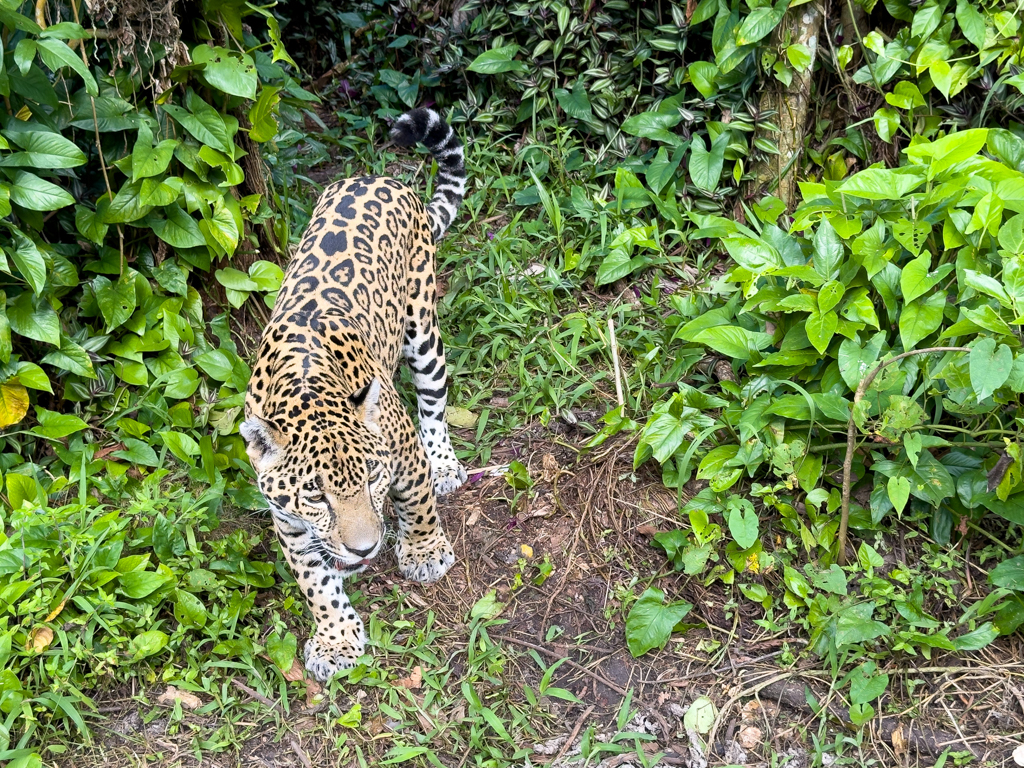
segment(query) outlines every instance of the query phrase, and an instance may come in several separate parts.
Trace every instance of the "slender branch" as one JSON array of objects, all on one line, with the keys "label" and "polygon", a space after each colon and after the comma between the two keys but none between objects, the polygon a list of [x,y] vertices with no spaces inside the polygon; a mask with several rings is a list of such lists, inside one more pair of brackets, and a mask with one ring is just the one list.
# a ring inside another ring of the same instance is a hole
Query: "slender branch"
[{"label": "slender branch", "polygon": [[846,565],[846,548],[850,506],[852,466],[856,442],[856,428],[854,417],[857,404],[861,401],[875,379],[884,368],[905,358],[917,355],[945,352],[970,352],[968,347],[931,347],[902,353],[878,365],[861,381],[856,390],[847,427],[847,440],[843,471],[841,518],[837,539],[838,543],[838,565]]}]

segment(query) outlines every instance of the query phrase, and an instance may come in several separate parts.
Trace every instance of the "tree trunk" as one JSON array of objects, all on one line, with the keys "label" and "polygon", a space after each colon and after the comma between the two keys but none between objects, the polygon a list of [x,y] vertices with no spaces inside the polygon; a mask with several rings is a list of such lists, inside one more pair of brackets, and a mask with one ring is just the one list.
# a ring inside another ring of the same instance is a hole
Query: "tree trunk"
[{"label": "tree trunk", "polygon": [[802,44],[810,51],[811,63],[803,72],[794,71],[792,81],[788,87],[777,81],[774,88],[768,87],[762,95],[759,106],[761,112],[773,111],[777,113],[778,135],[763,133],[763,137],[777,141],[780,154],[768,156],[754,166],[755,180],[750,184],[755,195],[774,194],[785,202],[787,209],[792,210],[798,201],[797,174],[803,149],[810,107],[814,65],[818,56],[823,14],[818,1],[790,9],[772,35],[772,47],[782,52],[787,45]]}]

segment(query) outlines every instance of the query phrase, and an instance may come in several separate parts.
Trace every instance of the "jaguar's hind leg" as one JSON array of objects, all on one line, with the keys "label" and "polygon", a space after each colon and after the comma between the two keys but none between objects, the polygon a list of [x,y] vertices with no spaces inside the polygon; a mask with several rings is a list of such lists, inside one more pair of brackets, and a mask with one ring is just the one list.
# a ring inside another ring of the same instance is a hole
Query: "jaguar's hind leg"
[{"label": "jaguar's hind leg", "polygon": [[410,367],[417,396],[419,423],[419,436],[428,457],[435,492],[439,495],[451,493],[465,482],[467,475],[455,454],[445,417],[448,387],[448,378],[443,345],[432,301],[434,291],[430,291],[430,305],[417,307],[411,304],[408,311],[403,352]]}]

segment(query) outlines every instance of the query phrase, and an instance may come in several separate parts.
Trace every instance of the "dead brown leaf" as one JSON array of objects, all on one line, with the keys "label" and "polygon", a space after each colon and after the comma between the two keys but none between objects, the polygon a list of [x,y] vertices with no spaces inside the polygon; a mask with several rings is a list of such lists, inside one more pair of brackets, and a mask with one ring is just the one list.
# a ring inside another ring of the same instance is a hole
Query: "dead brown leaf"
[{"label": "dead brown leaf", "polygon": [[157,704],[162,706],[173,707],[176,702],[180,702],[182,707],[186,709],[193,710],[198,708],[203,705],[203,701],[195,694],[191,692],[182,690],[172,686],[168,686],[166,690],[157,698]]},{"label": "dead brown leaf", "polygon": [[552,482],[558,478],[562,470],[557,460],[553,454],[548,453],[543,455],[542,460],[542,469],[541,478],[546,482]]},{"label": "dead brown leaf", "polygon": [[737,740],[742,747],[747,750],[752,750],[763,744],[763,731],[755,726],[746,726],[740,729]]},{"label": "dead brown leaf", "polygon": [[422,684],[422,670],[421,666],[417,665],[413,669],[410,675],[397,681],[398,686],[411,690],[418,690]]},{"label": "dead brown leaf", "polygon": [[49,622],[54,620],[63,610],[66,605],[67,600],[65,599],[60,602],[60,604],[49,614],[48,614],[44,621]]},{"label": "dead brown leaf", "polygon": [[636,529],[638,534],[645,536],[654,536],[659,532],[657,528],[651,525],[641,525]]},{"label": "dead brown leaf", "polygon": [[26,650],[41,653],[47,649],[53,641],[54,633],[49,627],[40,625],[35,627],[29,632],[25,645]]}]

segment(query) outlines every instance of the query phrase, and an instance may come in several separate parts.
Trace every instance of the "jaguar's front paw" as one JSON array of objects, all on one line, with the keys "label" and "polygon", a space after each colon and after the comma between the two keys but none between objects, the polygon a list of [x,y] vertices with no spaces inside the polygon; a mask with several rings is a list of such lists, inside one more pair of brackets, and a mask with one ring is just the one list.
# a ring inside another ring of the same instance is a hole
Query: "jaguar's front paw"
[{"label": "jaguar's front paw", "polygon": [[341,670],[354,667],[358,660],[363,655],[365,648],[365,638],[361,624],[352,631],[357,636],[355,640],[332,641],[320,636],[315,636],[307,640],[304,651],[305,668],[317,681],[325,683]]},{"label": "jaguar's front paw", "polygon": [[399,541],[397,552],[400,571],[406,579],[422,583],[432,583],[441,578],[453,564],[455,558],[453,549],[446,536],[441,531],[431,536],[416,540],[408,539]]},{"label": "jaguar's front paw", "polygon": [[437,496],[443,496],[453,492],[466,482],[468,475],[456,459],[454,463],[446,462],[431,465],[431,471],[434,489]]}]

